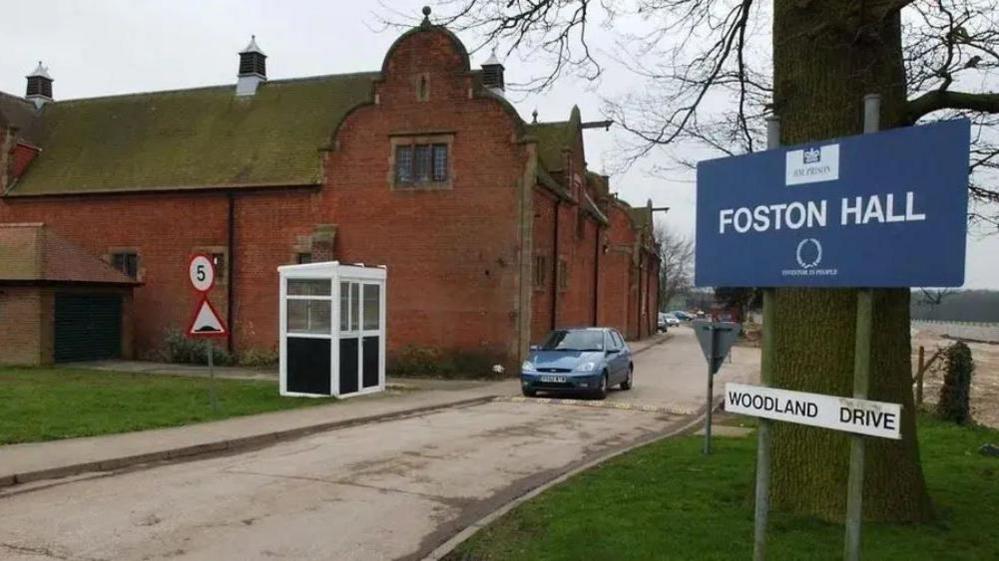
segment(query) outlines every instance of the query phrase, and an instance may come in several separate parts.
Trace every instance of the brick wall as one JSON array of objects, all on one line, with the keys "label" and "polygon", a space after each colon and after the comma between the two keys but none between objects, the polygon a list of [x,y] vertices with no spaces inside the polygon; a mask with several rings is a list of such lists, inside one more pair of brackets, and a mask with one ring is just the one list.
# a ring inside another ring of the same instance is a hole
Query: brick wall
[{"label": "brick wall", "polygon": [[[139,257],[139,278],[144,284],[135,289],[133,302],[135,354],[140,357],[151,357],[160,349],[166,329],[185,330],[197,299],[188,281],[187,264],[191,254],[207,246],[227,247],[228,225],[228,199],[225,193],[116,195],[22,199],[6,199],[0,203],[0,221],[44,221],[53,231],[96,256],[108,257],[113,250],[135,250]],[[311,191],[293,190],[273,193],[237,193],[235,197],[236,243],[233,278],[217,283],[209,295],[219,313],[228,316],[227,291],[231,282],[236,284],[236,309],[235,342],[237,350],[255,347],[275,349],[277,334],[277,266],[294,262],[294,246],[299,236],[310,234],[316,221],[313,213],[315,195]]]},{"label": "brick wall", "polygon": [[[518,364],[517,336],[520,238],[518,196],[526,159],[515,122],[496,99],[470,97],[472,85],[463,51],[446,32],[417,30],[400,38],[387,55],[383,80],[375,85],[377,103],[361,107],[349,115],[341,125],[326,164],[327,185],[322,194],[322,213],[338,226],[335,253],[341,261],[388,265],[388,353],[394,353],[407,344],[500,356],[509,367]],[[392,140],[406,142],[423,137],[437,138],[441,142],[450,142],[451,181],[441,188],[402,188],[394,185]]]},{"label": "brick wall", "polygon": [[552,316],[553,288],[557,286],[555,270],[557,259],[554,247],[554,226],[555,208],[558,200],[552,193],[539,187],[534,191],[533,241],[535,257],[541,257],[544,265],[543,282],[532,290],[532,317],[531,342],[538,344],[552,328]]},{"label": "brick wall", "polygon": [[635,337],[629,331],[629,307],[632,285],[633,252],[635,235],[627,211],[617,204],[612,203],[607,206],[607,215],[610,223],[606,233],[606,251],[601,257],[602,268],[601,289],[601,318],[603,324],[616,328],[627,337]]},{"label": "brick wall", "polygon": [[42,300],[39,289],[35,287],[0,286],[0,364],[37,365],[43,363],[41,344],[42,334],[45,328],[42,311]]},{"label": "brick wall", "polygon": [[593,326],[593,301],[596,231],[596,224],[592,218],[588,216],[581,206],[577,205],[570,209],[568,223],[563,231],[566,236],[562,241],[562,250],[569,262],[569,273],[568,288],[561,303],[559,324],[563,327]]}]

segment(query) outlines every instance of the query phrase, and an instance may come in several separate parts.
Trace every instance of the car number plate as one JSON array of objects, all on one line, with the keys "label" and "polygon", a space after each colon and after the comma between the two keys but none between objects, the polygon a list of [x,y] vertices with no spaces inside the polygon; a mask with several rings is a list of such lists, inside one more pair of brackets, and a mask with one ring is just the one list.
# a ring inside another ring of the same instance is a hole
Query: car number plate
[{"label": "car number plate", "polygon": [[559,383],[563,383],[567,381],[565,376],[541,376],[541,382]]}]

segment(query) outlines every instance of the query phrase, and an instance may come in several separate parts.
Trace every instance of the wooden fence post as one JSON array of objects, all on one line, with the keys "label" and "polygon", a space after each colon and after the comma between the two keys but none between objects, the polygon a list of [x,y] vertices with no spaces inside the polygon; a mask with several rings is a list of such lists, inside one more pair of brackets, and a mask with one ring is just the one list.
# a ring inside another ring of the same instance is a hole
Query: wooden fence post
[{"label": "wooden fence post", "polygon": [[918,366],[916,384],[916,393],[915,400],[917,408],[921,406],[923,402],[924,374],[925,370],[925,349],[921,344],[918,351]]}]

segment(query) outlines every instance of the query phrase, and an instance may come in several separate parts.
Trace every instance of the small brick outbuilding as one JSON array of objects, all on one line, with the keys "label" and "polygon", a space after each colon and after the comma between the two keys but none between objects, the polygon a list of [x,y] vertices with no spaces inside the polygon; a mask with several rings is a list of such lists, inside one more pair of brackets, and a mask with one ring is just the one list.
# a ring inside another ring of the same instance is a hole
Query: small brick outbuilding
[{"label": "small brick outbuilding", "polygon": [[0,364],[39,365],[61,362],[115,358],[130,358],[132,354],[132,291],[137,282],[53,233],[41,223],[0,223]]}]

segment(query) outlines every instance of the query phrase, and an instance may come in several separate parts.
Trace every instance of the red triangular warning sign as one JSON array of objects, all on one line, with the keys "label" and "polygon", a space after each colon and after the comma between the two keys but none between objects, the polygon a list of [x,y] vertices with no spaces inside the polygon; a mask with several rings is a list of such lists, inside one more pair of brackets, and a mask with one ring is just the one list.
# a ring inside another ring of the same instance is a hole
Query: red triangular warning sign
[{"label": "red triangular warning sign", "polygon": [[188,336],[223,336],[227,335],[227,329],[221,317],[210,303],[207,298],[203,298],[196,308],[188,332]]}]

